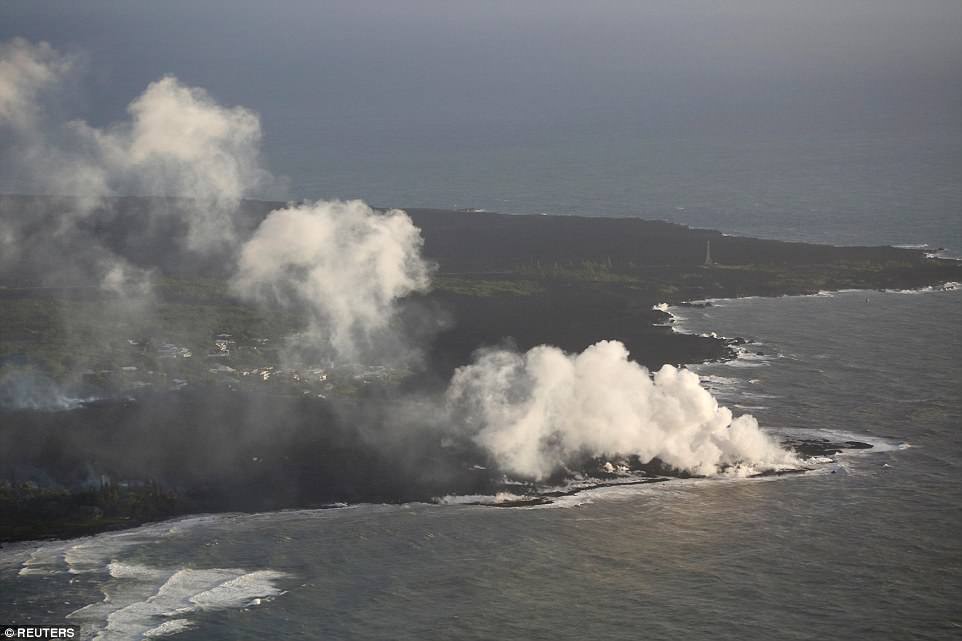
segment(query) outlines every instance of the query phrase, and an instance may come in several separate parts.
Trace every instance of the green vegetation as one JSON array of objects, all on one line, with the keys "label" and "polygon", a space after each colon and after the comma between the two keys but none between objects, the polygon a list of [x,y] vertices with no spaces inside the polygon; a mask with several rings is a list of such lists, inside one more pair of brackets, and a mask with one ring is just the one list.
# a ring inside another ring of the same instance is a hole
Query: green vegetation
[{"label": "green vegetation", "polygon": [[[445,323],[425,322],[424,361],[429,375],[415,379],[413,372],[385,367],[291,367],[280,358],[289,345],[296,346],[307,319],[290,312],[249,304],[234,297],[224,277],[183,275],[188,271],[155,272],[151,297],[137,305],[92,287],[24,287],[25,278],[10,276],[0,283],[0,394],[37,386],[42,397],[51,378],[77,394],[113,397],[146,387],[142,400],[164,406],[176,398],[187,404],[181,418],[193,420],[191,399],[218,394],[200,428],[163,418],[165,428],[183,425],[202,442],[208,425],[232,435],[244,416],[234,403],[245,398],[252,408],[278,401],[295,417],[336,407],[363,406],[405,386],[440,385],[480,347],[508,340],[521,351],[546,342],[574,353],[602,338],[621,340],[638,362],[650,366],[725,358],[732,348],[722,339],[674,334],[657,323],[665,318],[651,306],[706,298],[798,294],[837,289],[911,288],[962,279],[962,267],[957,262],[926,259],[921,253],[891,248],[845,248],[728,237],[672,225],[621,219],[465,215],[423,211],[414,217],[425,233],[425,256],[440,265],[424,308],[443,310]],[[186,483],[171,491],[141,477],[178,478],[104,460],[98,450],[113,436],[133,436],[120,450],[125,458],[145,440],[136,430],[150,428],[151,411],[126,424],[115,420],[125,403],[91,403],[83,412],[12,412],[10,449],[5,466],[12,474],[0,482],[0,540],[82,535],[203,509],[224,509],[222,490],[236,491],[261,465],[245,453],[242,470],[232,464],[221,488]],[[39,428],[70,423],[74,419],[91,421],[90,450],[77,455],[75,448],[63,448],[72,466],[58,471],[57,442],[77,431]],[[44,487],[12,479],[14,470],[40,470],[32,479]],[[35,440],[31,465],[23,464],[22,443],[26,435]],[[127,482],[81,483],[78,479],[101,473]],[[333,433],[323,447],[351,449]],[[702,265],[709,238],[714,265]],[[160,246],[156,254],[169,257],[177,248]],[[308,500],[285,495],[285,506]],[[403,315],[406,324],[423,318],[416,313]],[[312,425],[309,434],[326,436]]]},{"label": "green vegetation", "polygon": [[[249,346],[248,351],[269,351],[269,347],[301,327],[301,320],[283,311],[267,311],[230,299],[224,282],[200,279],[196,281],[165,279],[155,289],[155,298],[140,306],[128,305],[93,288],[66,292],[41,288],[17,290],[13,297],[8,290],[0,290],[0,294],[7,294],[0,305],[0,359],[25,358],[55,378],[85,370],[99,371],[121,367],[156,370],[180,370],[197,374],[208,369],[207,354],[216,350],[215,336],[228,333],[237,345]],[[177,347],[176,354],[169,348],[164,352],[164,345]],[[168,367],[175,360],[177,368]],[[264,358],[253,358],[261,364]]]},{"label": "green vegetation", "polygon": [[160,487],[157,483],[149,481],[132,487],[105,482],[96,487],[73,492],[62,489],[41,488],[29,483],[14,484],[8,482],[0,485],[0,541],[7,541],[81,535],[131,526],[143,522],[159,520],[184,512],[189,506],[175,494]]},{"label": "green vegetation", "polygon": [[436,276],[432,284],[434,290],[466,296],[486,297],[497,296],[528,296],[543,293],[543,285],[535,280],[526,278],[507,279],[483,278],[470,278],[462,276],[454,276],[441,274]]},{"label": "green vegetation", "polygon": [[569,282],[595,282],[637,284],[641,282],[638,275],[631,266],[626,266],[621,269],[614,267],[609,259],[602,260],[588,260],[561,262],[554,262],[550,264],[537,263],[524,265],[519,268],[518,272],[528,277],[542,281]]},{"label": "green vegetation", "polygon": [[[0,288],[0,367],[15,361],[26,361],[58,380],[83,371],[95,383],[102,372],[126,368],[142,380],[144,371],[167,378],[210,379],[210,369],[227,362],[235,369],[260,367],[277,363],[277,348],[304,326],[304,319],[283,310],[268,310],[234,299],[225,281],[208,278],[158,278],[152,300],[136,308],[94,288],[55,289],[45,288]],[[468,298],[501,300],[543,298],[559,287],[588,287],[651,304],[712,297],[814,293],[821,290],[919,286],[939,281],[941,273],[957,267],[937,261],[914,262],[887,256],[878,260],[856,257],[809,263],[762,262],[711,266],[639,265],[631,261],[614,262],[608,258],[545,262],[530,261],[501,272],[473,274],[441,273],[435,277],[431,296],[450,294]],[[230,334],[230,360],[225,362],[215,343],[216,336]],[[339,383],[347,391],[354,383]]]}]

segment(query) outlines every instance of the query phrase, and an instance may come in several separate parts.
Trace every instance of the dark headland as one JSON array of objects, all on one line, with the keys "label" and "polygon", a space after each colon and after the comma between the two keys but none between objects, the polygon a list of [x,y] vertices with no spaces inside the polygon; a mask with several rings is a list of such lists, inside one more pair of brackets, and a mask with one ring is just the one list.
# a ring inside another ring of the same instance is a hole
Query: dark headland
[{"label": "dark headland", "polygon": [[[537,493],[531,486],[510,487],[477,449],[466,443],[452,449],[414,432],[391,430],[399,388],[410,395],[434,393],[480,347],[509,344],[523,350],[545,342],[575,353],[603,338],[623,341],[636,361],[650,367],[732,357],[729,340],[673,333],[655,304],[725,297],[795,295],[842,289],[909,289],[962,280],[962,262],[928,257],[924,251],[889,247],[839,247],[736,237],[670,223],[626,218],[515,215],[424,209],[407,210],[424,237],[424,254],[437,265],[431,291],[405,300],[398,321],[425,338],[425,366],[398,376],[373,369],[339,376],[336,372],[314,387],[277,369],[275,344],[299,326],[297,316],[257,309],[233,298],[226,285],[230,265],[198,261],[179,249],[180,228],[142,230],[139,223],[144,208],[180,207],[177,200],[124,198],[86,219],[86,232],[134,264],[155,269],[156,306],[148,321],[105,320],[96,310],[109,300],[94,284],[39,273],[29,259],[0,265],[0,540],[81,535],[192,512],[317,507],[344,502],[428,500],[450,494]],[[0,196],[0,216],[42,235],[46,218],[70,200]],[[99,400],[40,410],[10,402],[28,384]],[[249,230],[281,203],[245,201],[241,208]],[[671,471],[629,460],[637,482],[658,480]],[[619,481],[588,460],[584,471],[603,483]]]}]

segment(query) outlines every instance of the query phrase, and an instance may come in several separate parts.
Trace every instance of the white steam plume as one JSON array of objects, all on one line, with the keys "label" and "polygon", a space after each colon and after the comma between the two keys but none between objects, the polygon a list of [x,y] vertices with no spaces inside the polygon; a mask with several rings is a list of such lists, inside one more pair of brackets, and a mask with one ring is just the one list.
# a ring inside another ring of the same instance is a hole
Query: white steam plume
[{"label": "white steam plume", "polygon": [[5,43],[0,43],[0,122],[7,122],[14,128],[20,130],[28,130],[35,126],[40,115],[36,107],[39,96],[42,92],[59,84],[73,65],[72,60],[56,51],[46,43],[33,44],[21,38],[16,38]]},{"label": "white steam plume", "polygon": [[602,341],[573,356],[551,346],[538,346],[523,354],[501,350],[485,352],[472,364],[458,369],[446,394],[450,410],[476,432],[475,441],[489,451],[505,472],[541,480],[565,464],[589,456],[638,456],[644,463],[656,457],[674,468],[702,475],[713,475],[723,470],[742,471],[797,465],[797,459],[762,431],[753,417],[746,415],[734,419],[729,409],[719,406],[694,373],[666,365],[651,378],[647,369],[630,360],[626,348],[618,341]]},{"label": "white steam plume", "polygon": [[48,211],[31,211],[28,217],[17,218],[6,211],[0,212],[0,244],[7,263],[26,255],[63,253],[60,248],[39,247],[37,252],[30,246],[36,238],[27,239],[23,228],[40,221],[47,223],[39,236],[52,245],[73,234],[78,211],[86,211],[95,206],[105,190],[103,170],[86,158],[87,150],[77,140],[69,123],[56,121],[49,107],[54,106],[78,66],[75,58],[62,54],[46,43],[34,44],[19,37],[0,44],[0,191],[28,193],[69,194],[77,197],[76,206],[56,213],[54,221],[47,221]]},{"label": "white steam plume", "polygon": [[168,76],[151,84],[128,108],[131,119],[106,131],[77,126],[96,145],[108,176],[108,184],[112,191],[159,196],[171,195],[195,200],[196,204],[183,209],[188,227],[187,248],[200,252],[228,248],[237,242],[233,217],[242,197],[271,184],[271,176],[260,167],[259,148],[261,133],[259,119],[255,113],[240,107],[226,108],[215,103],[203,89],[183,86],[176,78]]},{"label": "white steam plume", "polygon": [[405,212],[396,209],[379,214],[360,200],[307,203],[272,211],[241,249],[232,288],[241,298],[309,313],[310,321],[306,336],[308,343],[329,347],[332,354],[342,361],[358,362],[385,345],[385,339],[391,337],[397,299],[429,287],[430,266],[421,256],[422,236]]},{"label": "white steam plume", "polygon": [[[4,166],[0,174],[0,189],[25,193],[56,194],[79,198],[77,207],[61,216],[61,228],[68,228],[111,195],[170,196],[186,199],[177,206],[149,210],[148,216],[178,215],[186,227],[185,243],[188,249],[202,253],[232,249],[237,243],[234,216],[242,197],[280,188],[280,183],[260,166],[260,123],[257,114],[241,107],[227,108],[216,103],[203,89],[187,87],[170,75],[152,83],[128,107],[129,119],[101,129],[80,121],[56,121],[46,108],[45,98],[66,87],[74,62],[45,43],[34,44],[19,38],[0,45],[0,132],[8,131],[7,144],[0,144]],[[12,235],[7,228],[0,237]]]},{"label": "white steam plume", "polygon": [[[150,274],[115,255],[79,223],[110,195],[175,196],[188,199],[173,206],[148,208],[146,227],[158,216],[175,216],[186,227],[185,246],[199,254],[237,257],[232,289],[245,299],[309,314],[304,340],[342,361],[358,362],[372,357],[383,363],[389,351],[407,347],[397,325],[397,299],[428,287],[431,268],[421,256],[421,233],[403,211],[376,212],[360,201],[307,203],[273,211],[246,242],[240,242],[234,217],[241,198],[274,186],[274,179],[259,166],[260,123],[253,111],[219,106],[204,90],[187,87],[171,76],[152,83],[128,106],[129,119],[101,129],[80,121],[56,121],[44,101],[65,85],[76,64],[47,45],[16,39],[0,47],[0,190],[66,195],[79,199],[43,213],[56,224],[39,226],[33,216],[0,217],[0,261],[15,263],[31,259],[59,279],[84,270],[123,300],[146,298]],[[775,444],[748,415],[736,419],[699,385],[696,375],[666,365],[654,377],[630,359],[620,342],[601,342],[574,356],[544,345],[523,354],[492,350],[455,374],[447,394],[447,405],[473,438],[493,455],[506,472],[540,479],[583,456],[637,455],[646,461],[656,457],[677,468],[708,475],[724,469],[792,465],[795,458]]]}]

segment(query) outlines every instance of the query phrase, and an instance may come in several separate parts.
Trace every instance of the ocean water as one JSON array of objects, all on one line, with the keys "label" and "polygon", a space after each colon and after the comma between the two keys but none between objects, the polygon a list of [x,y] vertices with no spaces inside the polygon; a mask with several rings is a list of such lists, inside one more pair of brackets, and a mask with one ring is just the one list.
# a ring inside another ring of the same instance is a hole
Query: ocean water
[{"label": "ocean water", "polygon": [[[556,11],[538,11],[532,3],[475,3],[446,11],[437,3],[222,3],[155,3],[121,11],[115,3],[31,1],[4,5],[0,41],[19,35],[77,55],[84,74],[69,88],[62,114],[102,127],[126,119],[126,106],[152,81],[170,73],[226,105],[243,105],[261,115],[265,164],[290,182],[289,192],[252,197],[362,198],[377,206],[481,208],[497,212],[655,217],[736,234],[839,244],[925,244],[962,256],[962,123],[959,119],[958,3],[797,4],[728,3],[723,11],[693,3],[557,3]],[[962,293],[851,293],[817,297],[720,301],[712,307],[674,309],[680,329],[753,339],[740,360],[695,368],[725,405],[756,415],[771,432],[851,438],[876,445],[803,475],[760,480],[708,480],[597,490],[540,509],[458,505],[352,506],[335,510],[198,516],[73,541],[14,544],[0,549],[0,623],[75,621],[89,638],[124,639],[169,635],[177,639],[712,639],[956,639],[962,636],[962,337]]]},{"label": "ocean water", "polygon": [[[663,220],[735,234],[783,240],[848,245],[920,245],[946,249],[951,256],[962,256],[962,135],[950,128],[910,133],[883,131],[752,132],[699,134],[649,129],[629,120],[565,126],[563,134],[546,124],[529,132],[507,132],[466,124],[458,134],[451,134],[452,145],[423,145],[402,139],[399,150],[380,154],[337,150],[334,157],[298,138],[278,151],[278,166],[288,168],[299,195],[316,198],[361,197],[379,205],[410,207],[474,208],[509,213],[621,216]],[[390,160],[393,153],[403,156],[403,162]]]},{"label": "ocean water", "polygon": [[716,301],[712,307],[672,309],[683,330],[744,336],[752,341],[736,362],[696,366],[706,385],[738,413],[752,411],[771,432],[858,439],[875,445],[803,475],[764,479],[674,481],[658,485],[597,489],[542,508],[510,508],[458,505],[360,505],[331,510],[198,516],[70,541],[14,544],[0,551],[0,618],[6,622],[75,622],[88,638],[127,639],[165,635],[180,639],[580,639],[584,638],[789,639],[833,638],[957,639],[962,632],[959,601],[962,596],[962,404],[962,291],[926,293],[851,292],[809,297]]},{"label": "ocean water", "polygon": [[[864,6],[834,3],[788,5],[736,0],[719,9],[714,3],[603,2],[603,7],[568,1],[553,2],[548,12],[535,3],[465,3],[443,7],[429,0],[400,3],[310,2],[287,0],[278,4],[213,0],[149,4],[125,11],[104,0],[75,3],[34,0],[4,3],[0,20],[0,41],[16,37],[45,41],[77,57],[77,73],[58,106],[64,119],[80,118],[100,127],[127,120],[126,106],[151,82],[167,74],[205,90],[220,103],[254,110],[262,122],[264,162],[270,171],[289,180],[287,194],[248,194],[253,197],[360,198],[381,207],[479,208],[509,213],[656,217],[737,234],[840,244],[926,244],[962,254],[962,102],[958,2],[932,2],[919,6],[888,0]],[[17,191],[17,187],[0,167],[0,190]]]}]

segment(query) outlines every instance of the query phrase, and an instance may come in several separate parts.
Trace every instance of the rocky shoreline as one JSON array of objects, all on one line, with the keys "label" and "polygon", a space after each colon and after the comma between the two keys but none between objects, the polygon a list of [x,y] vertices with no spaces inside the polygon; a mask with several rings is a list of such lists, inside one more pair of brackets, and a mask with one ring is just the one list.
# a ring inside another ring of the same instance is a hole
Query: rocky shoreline
[{"label": "rocky shoreline", "polygon": [[[55,287],[33,280],[15,265],[0,274],[0,376],[14,376],[26,367],[61,386],[83,363],[87,390],[100,390],[100,401],[79,401],[59,411],[6,406],[0,414],[0,541],[79,536],[190,513],[323,507],[341,503],[429,501],[445,495],[518,495],[496,505],[518,508],[613,484],[661,482],[679,474],[646,465],[628,466],[632,478],[606,477],[591,460],[578,472],[591,481],[565,489],[560,481],[515,490],[470,443],[446,448],[429,435],[396,434],[391,428],[401,396],[437,394],[454,369],[468,362],[477,348],[508,344],[522,351],[545,342],[575,353],[604,338],[623,341],[636,361],[651,368],[733,358],[740,340],[674,333],[661,306],[726,297],[799,295],[842,289],[911,289],[962,280],[962,263],[927,256],[925,250],[884,247],[837,247],[741,238],[667,223],[625,219],[505,215],[414,209],[408,213],[424,234],[424,254],[437,265],[431,291],[405,300],[398,321],[420,332],[427,310],[437,325],[424,334],[424,367],[404,372],[285,371],[270,346],[296,325],[297,318],[259,316],[229,297],[220,266],[194,264],[177,249],[177,230],[160,230],[165,242],[116,244],[113,249],[136,264],[151,265],[161,273],[156,314],[167,320],[161,331],[139,327],[122,336],[62,330],[63,317],[79,324],[103,294],[80,282]],[[102,214],[110,238],[127,239],[124,226],[136,225],[138,209],[153,205],[151,199],[126,199]],[[808,457],[829,457],[867,444],[812,442],[787,444]],[[243,209],[252,226],[278,204],[248,201]],[[16,212],[23,199],[0,196],[0,213]]]}]

